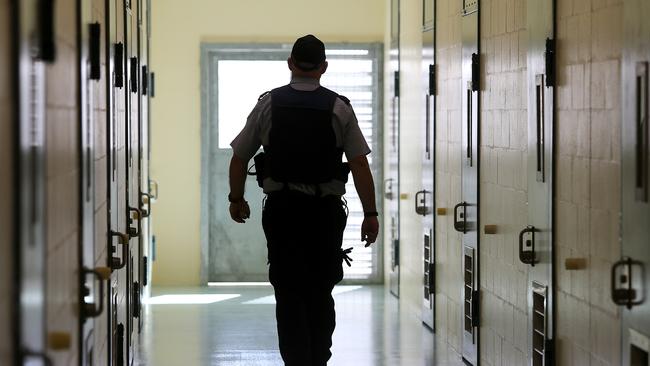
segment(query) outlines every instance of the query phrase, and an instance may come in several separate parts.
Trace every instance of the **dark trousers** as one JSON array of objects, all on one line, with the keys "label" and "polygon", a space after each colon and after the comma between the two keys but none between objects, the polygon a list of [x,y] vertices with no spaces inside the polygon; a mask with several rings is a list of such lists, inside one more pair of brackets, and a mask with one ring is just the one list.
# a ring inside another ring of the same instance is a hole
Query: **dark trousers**
[{"label": "dark trousers", "polygon": [[269,194],[266,202],[262,220],[267,242],[269,261],[269,279],[275,290],[277,323],[280,351],[286,366],[325,366],[331,355],[332,336],[335,326],[335,316],[334,301],[331,294],[333,287],[343,278],[341,250],[343,234],[347,218],[340,198],[331,196],[319,198],[289,191]]}]

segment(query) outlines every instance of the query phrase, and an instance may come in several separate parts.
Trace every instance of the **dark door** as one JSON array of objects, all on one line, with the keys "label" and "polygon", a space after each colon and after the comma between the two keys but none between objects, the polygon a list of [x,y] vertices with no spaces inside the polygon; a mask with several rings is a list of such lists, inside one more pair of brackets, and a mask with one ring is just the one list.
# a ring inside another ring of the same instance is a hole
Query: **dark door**
[{"label": "dark door", "polygon": [[389,271],[389,285],[390,291],[394,296],[399,296],[400,271],[399,267],[400,255],[399,222],[400,218],[399,199],[399,163],[400,97],[400,47],[399,43],[400,33],[400,0],[391,0],[391,37],[389,65],[391,76],[388,81],[391,95],[388,110],[389,121],[388,138],[388,168],[384,185],[384,193],[386,201],[386,217],[390,232],[389,243],[390,260]]},{"label": "dark door", "polygon": [[461,121],[462,125],[461,172],[461,201],[454,208],[454,225],[456,230],[462,233],[462,260],[463,280],[461,292],[462,303],[462,356],[465,361],[473,365],[479,365],[479,319],[480,315],[479,280],[479,197],[478,193],[479,169],[479,117],[480,106],[479,102],[480,84],[479,21],[479,0],[464,0],[461,23],[462,43],[462,72],[461,91],[462,102]]},{"label": "dark door", "polygon": [[648,116],[650,104],[649,88],[650,48],[650,24],[647,19],[650,15],[650,3],[644,0],[631,0],[624,3],[624,36],[622,74],[623,87],[622,104],[622,223],[621,227],[622,241],[622,257],[612,270],[612,296],[615,302],[622,306],[622,365],[648,365],[650,357],[650,302],[648,297],[650,289],[650,209],[649,198],[650,164]]},{"label": "dark door", "polygon": [[108,46],[106,62],[108,66],[107,75],[108,80],[107,137],[107,143],[109,147],[107,168],[108,220],[109,238],[108,263],[112,271],[108,293],[108,339],[109,365],[126,365],[125,343],[126,305],[126,267],[128,259],[128,249],[129,239],[127,231],[126,198],[126,150],[125,145],[127,108],[126,103],[127,87],[126,80],[125,22],[125,5],[124,0],[107,0],[107,28]]},{"label": "dark door", "polygon": [[422,75],[424,106],[422,113],[422,128],[423,147],[422,158],[422,188],[415,196],[415,212],[422,217],[422,225],[421,244],[423,252],[423,269],[424,273],[422,291],[422,322],[434,330],[435,308],[435,218],[434,214],[435,200],[435,137],[436,98],[435,63],[435,0],[423,0],[423,36],[422,59]]},{"label": "dark door", "polygon": [[528,343],[527,357],[531,365],[545,365],[554,364],[553,355],[554,314],[553,309],[553,261],[554,263],[552,230],[553,218],[553,147],[555,59],[554,45],[554,15],[553,0],[529,0],[527,4],[528,18],[528,42],[527,65],[528,105],[527,186],[528,200],[527,225],[521,229],[518,240],[520,261],[530,266],[528,272]]},{"label": "dark door", "polygon": [[16,347],[19,365],[47,365],[45,334],[46,301],[45,294],[45,259],[46,251],[44,235],[45,203],[44,175],[45,105],[45,62],[52,62],[55,56],[54,11],[52,1],[25,0],[14,3],[14,15],[18,25],[17,39],[18,51],[17,55],[18,79],[16,94],[18,98],[17,126],[18,132],[17,166],[18,170],[17,241],[18,269],[18,294],[15,307],[18,311],[17,322]]},{"label": "dark door", "polygon": [[125,327],[127,347],[125,347],[127,364],[131,365],[133,358],[133,346],[137,337],[136,327],[137,323],[136,318],[139,314],[140,304],[139,288],[134,285],[139,276],[139,249],[142,219],[142,214],[140,210],[140,175],[139,170],[141,150],[139,136],[140,132],[140,76],[139,47],[139,0],[125,0],[126,7],[125,18],[125,54],[127,58],[126,71],[127,88],[125,88],[125,97],[127,101],[127,110],[125,138],[126,156],[126,202],[127,231],[129,238],[128,251],[126,267],[126,305],[125,309],[126,323]]}]

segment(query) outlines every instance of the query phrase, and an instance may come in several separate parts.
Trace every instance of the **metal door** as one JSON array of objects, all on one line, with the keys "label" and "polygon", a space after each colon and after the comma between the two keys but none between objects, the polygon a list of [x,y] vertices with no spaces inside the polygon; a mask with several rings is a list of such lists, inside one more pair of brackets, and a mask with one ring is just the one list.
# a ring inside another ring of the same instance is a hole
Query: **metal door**
[{"label": "metal door", "polygon": [[479,279],[479,238],[478,234],[479,224],[479,154],[480,68],[479,37],[479,0],[463,0],[463,5],[461,25],[462,39],[462,83],[461,87],[462,101],[461,121],[462,125],[461,172],[461,201],[454,207],[454,226],[456,230],[462,233],[462,259],[463,281],[461,292],[462,306],[462,357],[465,362],[472,365],[479,365],[479,320],[480,316]]},{"label": "metal door", "polygon": [[650,365],[650,303],[648,299],[650,288],[650,220],[650,209],[648,188],[650,169],[648,114],[650,105],[649,87],[650,51],[650,24],[647,20],[650,15],[650,3],[645,0],[631,0],[624,3],[624,24],[622,78],[623,93],[622,98],[622,119],[623,123],[622,136],[622,221],[621,225],[622,243],[622,258],[612,267],[612,295],[614,302],[622,306],[622,365]]},{"label": "metal door", "polygon": [[400,0],[391,0],[391,36],[389,68],[392,77],[388,81],[391,102],[388,109],[389,123],[388,134],[389,138],[388,147],[388,168],[384,185],[384,195],[387,202],[386,209],[386,215],[390,229],[389,245],[390,249],[389,288],[392,294],[399,297],[400,272],[400,237],[399,233],[400,217],[399,201],[400,197],[399,180],[399,170],[400,147],[399,141],[400,119]]},{"label": "metal door", "polygon": [[421,242],[423,253],[423,281],[422,322],[434,330],[435,308],[435,217],[433,213],[435,205],[435,134],[436,110],[435,45],[435,0],[423,0],[423,32],[422,65],[423,94],[425,102],[422,114],[424,122],[422,126],[423,147],[422,162],[422,189],[415,195],[415,210],[417,214],[422,216],[422,223],[423,231],[421,237]]},{"label": "metal door", "polygon": [[127,364],[131,364],[133,360],[133,346],[137,335],[135,331],[135,318],[139,316],[141,304],[140,291],[136,284],[139,272],[139,243],[141,231],[142,215],[140,209],[140,178],[139,169],[140,153],[139,136],[140,130],[139,126],[140,116],[140,85],[139,44],[138,40],[139,28],[139,0],[125,0],[125,54],[127,58],[126,71],[126,80],[128,86],[125,90],[127,102],[127,112],[125,137],[126,143],[126,203],[127,231],[129,238],[126,272],[126,323],[125,327],[127,347],[125,347]]},{"label": "metal door", "polygon": [[528,90],[528,159],[527,168],[528,205],[527,225],[520,231],[518,244],[520,261],[530,266],[528,273],[528,361],[530,365],[554,365],[554,350],[553,337],[554,331],[553,290],[553,240],[552,236],[553,222],[553,141],[555,66],[554,33],[554,0],[529,0],[527,4],[528,34],[527,72]]},{"label": "metal door", "polygon": [[106,53],[108,66],[107,77],[109,81],[107,87],[108,104],[107,113],[107,144],[109,150],[107,167],[108,216],[109,239],[108,264],[112,271],[108,293],[108,349],[109,365],[125,365],[124,327],[126,322],[126,272],[125,268],[127,263],[129,238],[127,233],[126,198],[126,151],[125,147],[126,121],[126,85],[125,68],[126,62],[124,30],[125,6],[124,0],[107,0],[107,25],[108,49]]},{"label": "metal door", "polygon": [[78,6],[79,58],[78,68],[79,74],[79,96],[80,146],[81,166],[79,199],[82,222],[81,227],[82,234],[79,244],[79,294],[80,314],[79,359],[81,365],[92,365],[94,360],[95,334],[94,318],[102,314],[104,307],[105,284],[110,275],[110,268],[104,266],[100,267],[95,267],[95,176],[94,171],[95,143],[95,114],[94,101],[100,87],[101,71],[100,59],[101,45],[101,27],[99,23],[92,23],[92,3],[87,1],[78,1]]},{"label": "metal door", "polygon": [[44,166],[45,117],[45,62],[52,62],[55,58],[54,7],[53,1],[24,0],[13,3],[13,14],[17,24],[15,37],[17,37],[17,73],[16,94],[18,98],[17,129],[18,143],[17,148],[18,200],[17,211],[17,279],[18,290],[15,308],[17,310],[15,346],[18,356],[18,365],[47,365],[51,363],[46,354],[45,330],[46,302],[45,294],[46,286],[46,249],[44,235],[45,205]]}]

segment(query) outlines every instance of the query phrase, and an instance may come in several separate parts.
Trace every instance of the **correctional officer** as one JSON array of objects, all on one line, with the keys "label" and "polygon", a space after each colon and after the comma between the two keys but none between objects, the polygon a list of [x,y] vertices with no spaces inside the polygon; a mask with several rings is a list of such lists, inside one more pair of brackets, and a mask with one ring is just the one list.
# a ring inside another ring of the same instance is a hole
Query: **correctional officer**
[{"label": "correctional officer", "polygon": [[368,246],[375,242],[379,228],[377,216],[373,178],[366,157],[370,152],[348,99],[320,85],[320,78],[328,68],[324,44],[311,34],[297,39],[287,62],[292,75],[290,84],[263,94],[249,116],[244,128],[231,144],[233,155],[230,165],[230,213],[233,220],[242,224],[251,214],[244,196],[244,187],[248,163],[260,146],[264,146],[265,164],[257,163],[258,173],[263,174],[263,188],[267,196],[262,216],[262,224],[267,240],[269,267],[269,279],[275,290],[277,323],[280,351],[286,366],[325,366],[331,355],[332,336],[335,326],[334,300],[331,293],[334,286],[343,279],[342,261],[346,255],[341,246],[347,218],[346,207],[341,197],[345,192],[348,170],[342,163],[342,154],[346,155],[365,214],[361,230],[361,239]]}]

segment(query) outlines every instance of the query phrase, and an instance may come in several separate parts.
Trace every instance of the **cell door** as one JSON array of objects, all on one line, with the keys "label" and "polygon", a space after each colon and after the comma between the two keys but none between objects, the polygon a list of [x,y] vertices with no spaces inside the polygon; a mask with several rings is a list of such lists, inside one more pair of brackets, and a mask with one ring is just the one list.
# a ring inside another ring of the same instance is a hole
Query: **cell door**
[{"label": "cell door", "polygon": [[126,68],[126,78],[128,86],[125,90],[127,102],[127,113],[125,137],[126,141],[126,201],[127,231],[129,238],[127,262],[126,267],[126,293],[127,305],[125,309],[126,313],[126,337],[127,345],[126,349],[128,365],[132,363],[134,346],[137,335],[135,331],[141,307],[139,289],[135,285],[139,272],[139,246],[142,222],[142,214],[140,210],[140,175],[139,171],[140,151],[139,137],[140,129],[140,84],[139,75],[140,71],[139,56],[139,0],[125,0],[125,45],[127,61]]},{"label": "cell door", "polygon": [[101,37],[101,23],[92,22],[93,14],[92,3],[87,1],[78,1],[78,30],[80,35],[78,73],[79,71],[79,96],[80,146],[81,166],[79,199],[82,220],[81,225],[82,232],[79,250],[79,293],[80,315],[79,357],[81,365],[92,365],[94,361],[95,337],[95,324],[94,319],[102,314],[105,300],[104,296],[106,280],[110,277],[110,268],[104,266],[96,267],[95,255],[96,251],[95,244],[96,233],[95,228],[95,138],[96,111],[94,104],[97,95],[103,85],[99,83],[101,76],[101,64],[100,55],[102,42]]},{"label": "cell door", "polygon": [[109,148],[107,168],[108,220],[109,238],[108,263],[112,271],[108,293],[108,351],[109,365],[125,366],[125,344],[124,329],[126,322],[126,267],[129,251],[129,237],[127,231],[126,200],[126,150],[125,145],[126,137],[126,79],[125,74],[126,66],[125,41],[124,32],[125,28],[124,21],[125,5],[124,0],[108,0],[107,5],[107,26],[108,48],[107,53],[108,75],[107,142]]},{"label": "cell door", "polygon": [[55,61],[54,8],[52,1],[25,0],[13,3],[14,18],[17,22],[17,68],[18,80],[16,94],[18,98],[17,128],[18,132],[18,184],[19,188],[17,214],[18,228],[17,235],[18,273],[17,277],[18,293],[16,298],[17,320],[16,347],[19,365],[46,365],[50,363],[46,354],[45,328],[46,306],[45,290],[46,260],[45,262],[46,249],[44,233],[45,208],[44,161],[45,121],[45,63]]},{"label": "cell door", "polygon": [[463,280],[461,294],[462,303],[462,357],[465,362],[472,365],[479,365],[479,321],[480,317],[479,278],[479,238],[478,234],[479,224],[479,163],[478,148],[479,144],[480,76],[479,29],[479,0],[463,0],[463,5],[461,25],[462,41],[462,79],[461,92],[462,101],[461,122],[462,126],[461,171],[461,193],[462,201],[457,204],[454,209],[454,226],[456,230],[462,233],[462,262]]},{"label": "cell door", "polygon": [[647,20],[650,15],[650,3],[644,0],[631,0],[624,3],[624,38],[622,73],[622,122],[622,221],[621,225],[622,243],[622,258],[612,267],[612,296],[615,303],[622,306],[622,366],[650,365],[650,301],[648,297],[650,289],[650,206],[649,201],[650,162],[648,116],[650,104],[649,86],[650,58],[650,24]]},{"label": "cell door", "polygon": [[389,277],[389,289],[392,294],[399,297],[400,272],[400,237],[399,232],[400,228],[399,187],[399,171],[400,145],[399,141],[400,119],[400,0],[391,0],[391,41],[389,55],[389,68],[391,75],[388,81],[389,85],[390,101],[388,111],[388,143],[387,156],[388,168],[384,185],[384,194],[386,202],[386,216],[390,230],[389,247],[390,256]]},{"label": "cell door", "polygon": [[435,125],[436,109],[435,48],[435,0],[423,0],[423,36],[422,59],[422,71],[424,106],[422,113],[422,136],[424,140],[422,158],[422,189],[416,193],[415,202],[415,210],[417,214],[422,216],[422,223],[423,231],[421,237],[421,243],[423,256],[422,311],[422,322],[434,330],[435,308],[435,218],[433,213],[435,205]]},{"label": "cell door", "polygon": [[528,90],[528,161],[527,165],[528,201],[527,227],[521,228],[518,244],[520,261],[530,266],[528,272],[528,359],[530,365],[545,365],[554,364],[553,351],[554,316],[553,311],[553,240],[552,236],[553,212],[553,144],[555,70],[554,27],[554,0],[529,0],[527,4],[528,34],[527,72]]},{"label": "cell door", "polygon": [[149,0],[139,0],[138,50],[140,63],[139,113],[138,128],[138,143],[139,149],[138,170],[139,208],[141,216],[140,234],[138,242],[138,255],[137,259],[138,269],[133,283],[134,303],[134,315],[138,320],[136,329],[140,334],[143,324],[143,316],[141,316],[141,306],[144,295],[144,287],[147,283],[146,277],[147,263],[150,235],[149,219],[151,212],[149,188],[149,92],[148,62],[149,58],[148,50],[149,44]]}]

